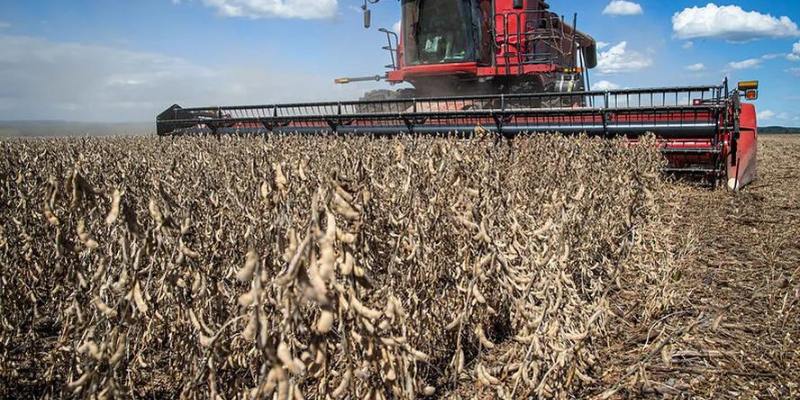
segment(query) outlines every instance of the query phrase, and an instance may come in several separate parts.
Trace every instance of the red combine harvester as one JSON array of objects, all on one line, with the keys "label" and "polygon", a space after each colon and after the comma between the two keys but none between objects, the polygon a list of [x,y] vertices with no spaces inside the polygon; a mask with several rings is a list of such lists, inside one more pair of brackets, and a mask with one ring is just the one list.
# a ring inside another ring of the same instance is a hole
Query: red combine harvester
[{"label": "red combine harvester", "polygon": [[[594,39],[576,29],[577,13],[570,24],[550,10],[545,0],[400,0],[402,8],[401,37],[385,29],[391,61],[388,73],[371,77],[337,79],[336,83],[385,80],[393,84],[410,83],[413,89],[371,91],[358,101],[223,107],[184,108],[175,104],[157,117],[157,131],[160,136],[196,132],[247,131],[392,135],[405,134],[470,133],[477,129],[509,137],[529,133],[587,134],[605,137],[624,137],[635,143],[639,137],[651,133],[656,136],[669,163],[667,172],[699,177],[715,185],[723,182],[736,191],[756,178],[756,108],[741,101],[758,98],[758,82],[743,82],[731,89],[726,80],[720,85],[605,91],[591,91],[588,71],[597,66],[597,47]],[[369,27],[371,13],[367,6],[380,0],[364,0],[365,27]]]}]

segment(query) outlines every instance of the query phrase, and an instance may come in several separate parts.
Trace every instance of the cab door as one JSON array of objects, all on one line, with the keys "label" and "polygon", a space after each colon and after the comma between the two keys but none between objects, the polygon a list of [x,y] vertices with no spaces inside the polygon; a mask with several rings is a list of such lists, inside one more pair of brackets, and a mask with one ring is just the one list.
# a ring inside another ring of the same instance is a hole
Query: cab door
[{"label": "cab door", "polygon": [[494,5],[492,0],[471,0],[470,8],[472,11],[472,21],[473,43],[477,44],[476,60],[480,66],[489,66],[493,65],[493,42],[494,38],[493,25]]}]

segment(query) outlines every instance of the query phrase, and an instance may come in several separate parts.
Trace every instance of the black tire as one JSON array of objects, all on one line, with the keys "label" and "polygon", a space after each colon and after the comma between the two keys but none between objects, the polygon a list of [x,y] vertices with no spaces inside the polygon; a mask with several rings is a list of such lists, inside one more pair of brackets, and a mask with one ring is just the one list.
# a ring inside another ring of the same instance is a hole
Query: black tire
[{"label": "black tire", "polygon": [[[510,85],[508,89],[508,94],[536,94],[546,92],[542,81],[537,76],[532,79],[520,80]],[[534,98],[523,98],[510,100],[508,104],[512,107],[517,108],[542,108],[545,99],[538,97]]]},{"label": "black tire", "polygon": [[570,96],[570,92],[577,92],[584,91],[585,85],[582,75],[575,75],[576,82],[571,88],[561,87],[557,87],[556,81],[550,83],[545,86],[541,79],[534,77],[513,83],[509,88],[508,94],[528,94],[543,93],[547,95],[534,98],[522,98],[509,103],[512,107],[527,108],[569,108],[576,104],[583,105],[584,101],[583,97]]},{"label": "black tire", "polygon": [[[391,100],[409,99],[414,97],[415,93],[413,89],[387,90],[389,89],[380,89],[370,91],[365,94],[358,100],[364,102],[377,102]],[[398,112],[403,111],[399,109],[404,107],[404,105],[400,103],[387,103],[369,104],[358,105],[359,112],[366,113]]]}]

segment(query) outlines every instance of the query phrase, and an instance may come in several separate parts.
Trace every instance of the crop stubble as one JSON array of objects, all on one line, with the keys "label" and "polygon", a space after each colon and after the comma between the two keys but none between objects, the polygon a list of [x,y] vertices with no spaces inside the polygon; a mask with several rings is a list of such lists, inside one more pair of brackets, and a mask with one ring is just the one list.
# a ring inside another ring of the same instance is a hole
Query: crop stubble
[{"label": "crop stubble", "polygon": [[[786,399],[800,397],[800,319],[797,314],[800,307],[800,170],[796,157],[800,156],[800,135],[764,136],[759,137],[759,176],[757,181],[739,193],[674,184],[667,191],[660,212],[677,259],[670,285],[670,301],[656,320],[645,324],[629,323],[616,336],[622,340],[602,351],[617,365],[608,369],[624,371],[632,364],[645,371],[632,394],[674,397],[685,396],[701,399],[737,398]],[[645,361],[646,356],[655,348],[658,352]]]}]

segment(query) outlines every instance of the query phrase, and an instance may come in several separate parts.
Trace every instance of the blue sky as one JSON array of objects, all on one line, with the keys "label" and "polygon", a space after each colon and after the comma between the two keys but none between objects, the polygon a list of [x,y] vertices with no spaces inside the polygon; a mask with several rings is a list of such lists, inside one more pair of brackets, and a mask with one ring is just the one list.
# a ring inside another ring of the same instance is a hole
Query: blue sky
[{"label": "blue sky", "polygon": [[[336,86],[332,82],[335,77],[375,75],[388,63],[388,55],[381,49],[386,39],[376,28],[393,27],[399,18],[399,2],[389,0],[373,5],[373,29],[364,30],[358,0],[7,0],[0,2],[0,120],[53,119],[88,121],[148,121],[175,101],[183,106],[351,99],[370,89],[389,85],[373,83]],[[640,0],[635,2],[602,0],[576,1],[550,0],[552,11],[568,15],[579,12],[579,27],[602,43],[600,68],[592,72],[595,88],[638,87],[718,83],[726,76],[735,79],[758,79],[762,82],[761,98],[757,103],[764,124],[800,125],[800,1],[729,0],[725,2]]]}]

